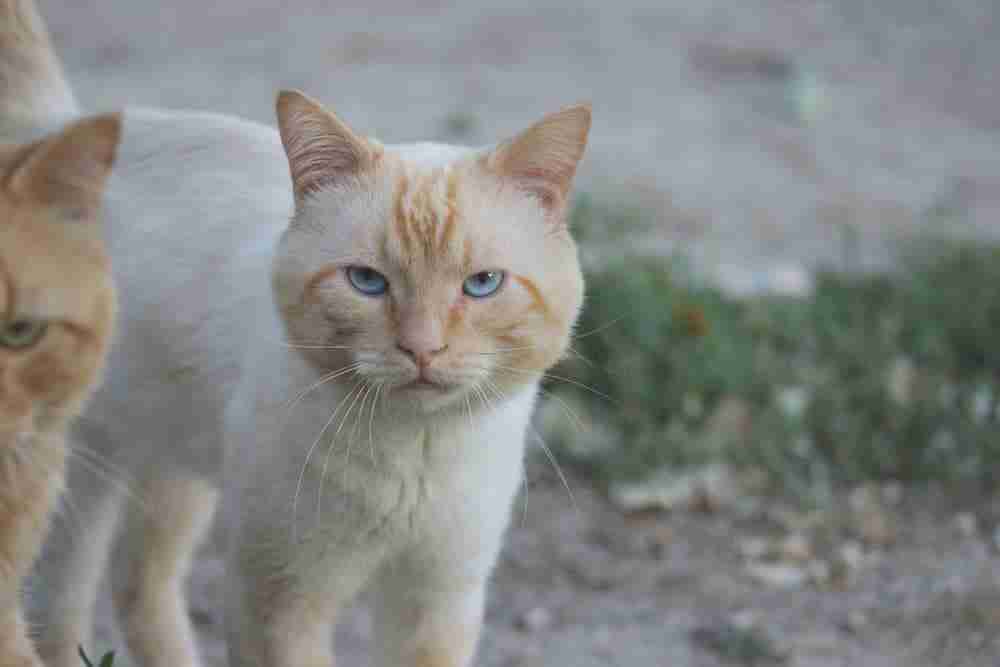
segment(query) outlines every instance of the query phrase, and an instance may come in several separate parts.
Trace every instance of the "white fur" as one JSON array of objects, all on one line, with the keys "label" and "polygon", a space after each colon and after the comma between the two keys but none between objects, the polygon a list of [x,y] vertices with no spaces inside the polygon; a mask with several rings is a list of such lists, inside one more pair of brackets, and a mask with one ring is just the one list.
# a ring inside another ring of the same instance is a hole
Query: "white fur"
[{"label": "white fur", "polygon": [[[336,614],[373,575],[379,575],[382,665],[397,666],[425,639],[467,626],[477,630],[486,580],[495,561],[521,474],[523,442],[537,387],[533,381],[489,411],[451,411],[432,416],[381,407],[372,414],[373,395],[354,402],[362,418],[347,421],[329,448],[338,421],[329,417],[344,398],[344,385],[330,383],[311,392],[289,410],[289,400],[317,381],[318,372],[281,344],[285,334],[274,307],[270,282],[273,251],[294,210],[286,160],[275,130],[218,115],[129,110],[108,202],[110,248],[121,293],[121,328],[105,385],[94,398],[87,416],[104,430],[102,441],[89,443],[131,474],[135,492],[149,503],[127,502],[127,532],[113,555],[118,604],[181,638],[153,637],[138,619],[129,632],[132,649],[156,665],[189,667],[198,661],[189,637],[177,629],[179,581],[187,554],[179,552],[170,581],[151,584],[152,570],[133,561],[143,554],[142,544],[179,519],[158,502],[197,482],[222,486],[225,523],[234,529],[228,572],[230,665],[328,665],[330,626]],[[60,612],[78,620],[51,625],[66,636],[49,638],[53,656],[64,656],[88,617],[89,600],[72,597],[93,587],[79,581],[50,593]],[[396,150],[418,164],[442,164],[462,154],[458,149],[423,144]],[[58,571],[81,560],[55,558],[41,579],[64,582]],[[289,578],[277,603],[264,583]],[[185,510],[210,512],[213,501],[206,491],[204,504]],[[465,647],[452,664],[464,664],[473,649]],[[104,507],[107,499],[94,498],[87,506]],[[196,540],[204,526],[185,529]],[[165,480],[179,483],[158,495]],[[85,557],[92,569],[101,557]]]}]

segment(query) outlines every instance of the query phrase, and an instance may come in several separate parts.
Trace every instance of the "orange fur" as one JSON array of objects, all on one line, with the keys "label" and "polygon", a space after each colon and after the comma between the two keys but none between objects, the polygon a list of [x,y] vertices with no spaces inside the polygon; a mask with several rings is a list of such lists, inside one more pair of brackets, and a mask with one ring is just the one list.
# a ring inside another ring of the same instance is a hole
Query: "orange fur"
[{"label": "orange fur", "polygon": [[100,376],[112,333],[116,300],[97,219],[99,198],[119,139],[119,118],[106,115],[75,124],[59,134],[30,145],[0,149],[0,172],[3,184],[0,194],[0,328],[21,321],[42,321],[48,326],[37,343],[21,348],[0,344],[0,613],[9,614],[14,621],[0,623],[0,665],[39,665],[23,632],[18,595],[20,580],[32,563],[46,532],[51,507],[62,488],[66,455],[64,432],[70,419],[76,416]]}]

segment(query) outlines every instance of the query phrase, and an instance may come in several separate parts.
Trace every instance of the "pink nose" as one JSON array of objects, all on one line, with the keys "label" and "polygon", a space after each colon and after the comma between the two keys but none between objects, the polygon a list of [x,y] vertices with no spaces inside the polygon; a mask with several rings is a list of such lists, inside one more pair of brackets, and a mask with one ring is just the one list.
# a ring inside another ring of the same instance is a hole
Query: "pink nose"
[{"label": "pink nose", "polygon": [[397,343],[397,348],[411,358],[421,371],[428,367],[434,357],[445,351],[449,346],[445,345],[432,349],[428,346],[414,347],[407,347],[402,344]]}]

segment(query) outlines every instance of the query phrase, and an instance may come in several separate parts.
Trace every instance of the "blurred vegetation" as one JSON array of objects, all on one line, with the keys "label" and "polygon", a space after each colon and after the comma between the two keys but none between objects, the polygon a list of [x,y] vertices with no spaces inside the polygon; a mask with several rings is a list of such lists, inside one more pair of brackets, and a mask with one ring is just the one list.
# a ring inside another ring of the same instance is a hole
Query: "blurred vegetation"
[{"label": "blurred vegetation", "polygon": [[810,495],[838,484],[883,479],[973,481],[992,485],[1000,451],[1000,247],[951,241],[929,240],[901,245],[897,270],[883,275],[848,275],[826,270],[816,274],[813,291],[802,297],[758,296],[738,299],[691,277],[680,261],[622,248],[621,238],[642,229],[642,217],[631,211],[602,210],[582,199],[573,215],[588,267],[588,297],[570,359],[557,373],[593,389],[556,382],[545,389],[556,397],[543,412],[542,427],[562,458],[581,465],[603,482],[638,479],[663,466],[683,466],[721,460],[765,470],[777,488]]},{"label": "blurred vegetation", "polygon": [[78,652],[84,667],[113,667],[115,656],[114,652],[108,652],[96,663],[92,662],[81,646],[78,650]]}]

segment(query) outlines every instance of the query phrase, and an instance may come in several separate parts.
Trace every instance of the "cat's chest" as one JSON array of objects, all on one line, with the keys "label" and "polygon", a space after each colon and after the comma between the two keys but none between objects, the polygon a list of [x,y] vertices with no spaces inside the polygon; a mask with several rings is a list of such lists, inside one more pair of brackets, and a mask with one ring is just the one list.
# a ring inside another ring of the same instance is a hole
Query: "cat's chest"
[{"label": "cat's chest", "polygon": [[429,427],[415,428],[395,438],[387,438],[375,444],[380,450],[376,458],[357,465],[353,472],[355,476],[342,490],[350,496],[348,504],[366,514],[361,519],[377,538],[405,543],[435,541],[468,540],[474,533],[504,521],[511,497],[520,479],[520,433],[515,429],[484,428],[477,429],[439,430]]},{"label": "cat's chest", "polygon": [[464,432],[440,433],[429,427],[418,427],[408,431],[385,438],[377,444],[379,451],[370,459],[356,466],[357,481],[353,490],[370,498],[369,506],[379,519],[392,524],[416,526],[437,516],[448,506],[460,500],[473,501],[487,473],[488,462],[474,434]]}]

